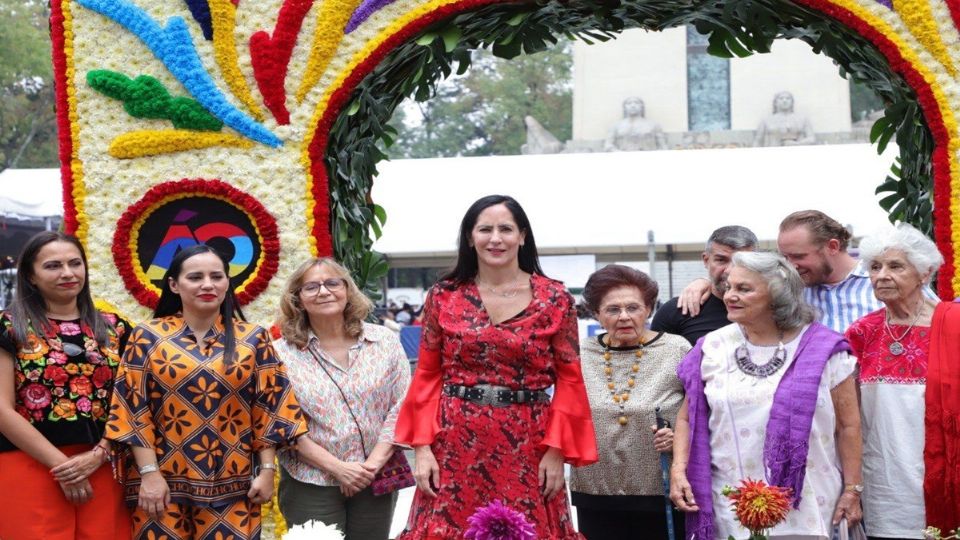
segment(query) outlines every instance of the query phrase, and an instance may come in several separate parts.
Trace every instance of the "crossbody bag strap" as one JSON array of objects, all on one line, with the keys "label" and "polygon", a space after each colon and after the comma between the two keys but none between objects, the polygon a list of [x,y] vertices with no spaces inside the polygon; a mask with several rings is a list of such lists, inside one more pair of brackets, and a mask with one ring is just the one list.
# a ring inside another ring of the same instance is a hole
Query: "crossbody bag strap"
[{"label": "crossbody bag strap", "polygon": [[356,425],[361,442],[363,455],[366,460],[367,454],[362,429],[355,415],[343,390],[330,373],[325,366],[323,361],[317,352],[313,349],[311,344],[308,344],[307,348],[322,369],[330,379],[338,390],[344,402],[351,417]]}]

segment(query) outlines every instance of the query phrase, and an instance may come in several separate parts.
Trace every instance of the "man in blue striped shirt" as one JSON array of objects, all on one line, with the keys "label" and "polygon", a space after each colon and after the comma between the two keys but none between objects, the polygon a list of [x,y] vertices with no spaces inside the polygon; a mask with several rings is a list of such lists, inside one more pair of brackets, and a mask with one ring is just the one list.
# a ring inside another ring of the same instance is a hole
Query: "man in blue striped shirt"
[{"label": "man in blue striped shirt", "polygon": [[884,306],[875,297],[868,273],[847,251],[851,236],[850,232],[837,221],[817,210],[806,210],[790,214],[780,224],[778,246],[780,253],[796,267],[806,286],[804,293],[805,301],[819,311],[820,322],[842,334],[854,321]]}]

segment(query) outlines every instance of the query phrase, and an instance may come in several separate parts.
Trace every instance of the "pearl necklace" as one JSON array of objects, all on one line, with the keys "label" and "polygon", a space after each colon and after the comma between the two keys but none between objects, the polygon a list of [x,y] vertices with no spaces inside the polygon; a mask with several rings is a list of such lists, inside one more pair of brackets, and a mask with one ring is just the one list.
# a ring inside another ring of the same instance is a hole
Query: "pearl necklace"
[{"label": "pearl necklace", "polygon": [[630,396],[631,391],[634,387],[636,382],[635,378],[640,369],[640,361],[644,353],[644,348],[647,343],[641,337],[639,347],[634,353],[635,359],[633,364],[630,369],[626,383],[627,388],[621,391],[616,389],[616,385],[613,379],[613,369],[612,360],[613,354],[608,345],[604,343],[602,339],[600,341],[604,348],[603,356],[604,364],[604,372],[607,382],[607,387],[613,401],[619,408],[618,422],[622,427],[628,423],[628,418],[625,413],[625,406]]}]

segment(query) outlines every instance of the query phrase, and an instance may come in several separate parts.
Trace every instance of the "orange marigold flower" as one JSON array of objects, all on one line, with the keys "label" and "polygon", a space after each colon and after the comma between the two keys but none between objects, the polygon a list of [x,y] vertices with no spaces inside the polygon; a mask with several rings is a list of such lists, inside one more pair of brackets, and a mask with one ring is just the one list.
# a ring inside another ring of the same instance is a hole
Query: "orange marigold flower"
[{"label": "orange marigold flower", "polygon": [[754,535],[758,535],[776,526],[785,519],[790,509],[790,497],[791,489],[777,486],[771,486],[760,480],[753,480],[748,478],[742,481],[737,489],[725,488],[724,493],[732,502],[732,508],[738,521]]}]

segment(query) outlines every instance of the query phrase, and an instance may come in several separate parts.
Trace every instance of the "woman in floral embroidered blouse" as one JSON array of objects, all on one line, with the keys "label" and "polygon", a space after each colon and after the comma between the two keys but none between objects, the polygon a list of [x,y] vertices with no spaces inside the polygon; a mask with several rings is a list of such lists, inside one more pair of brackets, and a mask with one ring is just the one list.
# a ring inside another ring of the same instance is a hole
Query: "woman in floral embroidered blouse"
[{"label": "woman in floral embroidered blouse", "polygon": [[351,278],[347,270],[330,258],[308,260],[296,270],[288,281],[281,303],[280,327],[283,337],[275,343],[277,353],[285,364],[291,384],[307,418],[309,433],[298,442],[296,452],[284,450],[279,457],[282,467],[279,491],[279,506],[288,523],[293,525],[315,520],[337,525],[345,534],[347,540],[384,540],[388,538],[397,492],[376,495],[371,484],[375,475],[395,452],[393,443],[395,419],[410,382],[410,366],[397,335],[385,327],[363,322],[374,308]]},{"label": "woman in floral embroidered blouse", "polygon": [[934,519],[944,512],[929,512],[925,507],[925,497],[939,507],[955,496],[956,492],[945,479],[941,469],[925,470],[924,450],[927,437],[939,431],[932,426],[925,427],[927,383],[934,315],[939,301],[924,297],[924,290],[932,275],[943,264],[943,258],[933,241],[911,226],[902,223],[898,228],[887,227],[863,239],[859,247],[863,266],[867,269],[876,296],[885,307],[855,321],[845,333],[859,365],[858,379],[864,443],[863,462],[864,488],[862,496],[866,531],[870,538],[924,538],[923,530],[929,523],[950,531],[960,523],[947,521],[950,525]]},{"label": "woman in floral embroidered blouse", "polygon": [[211,538],[258,539],[260,534],[260,505],[273,496],[275,447],[290,444],[306,430],[295,398],[265,330],[242,319],[228,278],[228,261],[211,247],[197,244],[176,254],[165,276],[154,319],[135,327],[118,373],[106,437],[131,448],[134,461],[126,472],[126,499],[138,505],[133,514],[133,535],[135,539],[174,538]]},{"label": "woman in floral embroidered blouse", "polygon": [[[396,442],[414,446],[416,456],[415,473],[418,487],[407,528],[398,540],[460,539],[475,511],[497,500],[523,514],[541,540],[583,540],[573,527],[564,482],[563,462],[578,466],[597,462],[597,448],[589,405],[580,366],[576,306],[562,283],[545,277],[540,267],[533,234],[524,211],[512,197],[496,195],[481,198],[469,208],[461,223],[457,266],[430,290],[423,313],[423,330],[417,370],[396,424]],[[555,387],[552,400],[544,390]]]},{"label": "woman in floral embroidered blouse", "polygon": [[10,309],[0,315],[0,506],[0,538],[60,540],[130,538],[129,516],[122,502],[122,490],[106,465],[111,448],[103,435],[115,374],[127,335],[125,322],[111,314],[98,312],[93,305],[87,277],[85,252],[76,238],[57,232],[42,232],[29,240],[18,261],[17,288]]}]

